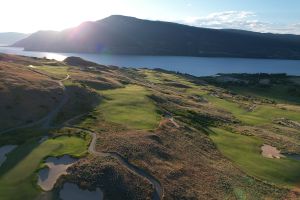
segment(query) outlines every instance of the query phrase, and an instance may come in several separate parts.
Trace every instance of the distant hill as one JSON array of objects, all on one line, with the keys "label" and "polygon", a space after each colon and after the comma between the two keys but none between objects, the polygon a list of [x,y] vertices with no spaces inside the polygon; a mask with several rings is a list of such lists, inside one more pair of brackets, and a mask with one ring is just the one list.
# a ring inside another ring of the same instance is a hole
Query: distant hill
[{"label": "distant hill", "polygon": [[29,34],[18,33],[12,32],[3,32],[5,33],[0,33],[0,45],[11,45],[18,41],[23,39],[29,36]]},{"label": "distant hill", "polygon": [[60,32],[50,31],[39,31],[24,39],[15,43],[13,46],[19,47],[23,47],[27,50],[40,51],[63,52],[97,53],[104,52],[116,54],[160,55],[189,56],[207,56],[230,57],[272,58],[300,59],[300,36],[294,35],[285,35],[265,33],[260,33],[238,30],[220,30],[194,27],[175,23],[156,21],[143,20],[131,17],[115,15],[98,21],[92,22],[85,22],[77,27],[64,30]]}]

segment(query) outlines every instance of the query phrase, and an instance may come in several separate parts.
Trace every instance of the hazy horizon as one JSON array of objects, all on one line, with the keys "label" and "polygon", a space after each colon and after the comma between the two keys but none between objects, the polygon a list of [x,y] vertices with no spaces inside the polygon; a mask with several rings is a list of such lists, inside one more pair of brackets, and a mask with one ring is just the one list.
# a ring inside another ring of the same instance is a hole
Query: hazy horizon
[{"label": "hazy horizon", "polygon": [[300,13],[298,9],[300,6],[300,2],[295,0],[280,1],[278,0],[266,0],[262,2],[258,0],[249,1],[225,0],[221,2],[218,0],[205,1],[187,0],[161,1],[115,0],[107,1],[91,0],[71,2],[67,0],[46,0],[42,1],[34,0],[23,1],[12,0],[2,2],[3,9],[0,14],[1,19],[7,19],[0,28],[0,32],[11,32],[32,33],[41,30],[52,30],[57,31],[76,26],[85,21],[94,21],[102,19],[112,15],[122,15],[136,17],[142,19],[156,20],[173,22],[200,27],[223,29],[238,29],[262,32],[266,32],[292,34],[300,34]]}]

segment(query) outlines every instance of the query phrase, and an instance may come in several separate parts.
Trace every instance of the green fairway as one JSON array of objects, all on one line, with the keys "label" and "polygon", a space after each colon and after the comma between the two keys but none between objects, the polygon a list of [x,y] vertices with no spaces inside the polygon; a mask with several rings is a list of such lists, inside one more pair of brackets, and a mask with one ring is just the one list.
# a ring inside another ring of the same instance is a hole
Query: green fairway
[{"label": "green fairway", "polygon": [[134,85],[130,85],[124,88],[111,90],[101,91],[101,92],[107,99],[100,105],[99,109],[103,114],[106,120],[117,123],[125,125],[132,128],[141,129],[152,129],[156,127],[160,118],[156,111],[156,107],[153,103],[147,96],[149,93],[145,88],[138,86]]},{"label": "green fairway", "polygon": [[86,154],[89,142],[89,140],[84,140],[78,137],[71,137],[64,136],[54,139],[50,139],[40,144],[36,142],[31,141],[24,144],[19,147],[9,155],[7,160],[0,169],[0,200],[6,200],[33,199],[40,192],[36,184],[36,176],[35,172],[39,167],[43,159],[48,156],[61,156],[67,154],[78,157]]},{"label": "green fairway", "polygon": [[296,121],[300,122],[300,113],[295,111],[283,110],[279,108],[269,105],[260,105],[253,111],[248,111],[241,107],[237,104],[226,100],[211,96],[206,95],[206,97],[211,103],[217,107],[225,110],[232,113],[236,118],[247,124],[252,125],[258,125],[262,124],[271,123],[274,119],[279,118],[285,118]]},{"label": "green fairway", "polygon": [[253,136],[245,136],[237,134],[232,133],[221,129],[215,128],[211,128],[212,132],[210,136],[219,149],[225,156],[231,160],[241,169],[248,174],[257,178],[282,186],[291,188],[296,185],[300,183],[300,161],[296,161],[284,158],[278,159],[274,159],[264,158],[261,154],[261,146],[263,145],[262,141],[257,138]]},{"label": "green fairway", "polygon": [[67,76],[69,67],[63,66],[34,66],[36,70],[37,69],[41,71],[45,72],[51,76],[52,76],[62,79],[66,77]]},{"label": "green fairway", "polygon": [[170,73],[166,73],[158,71],[150,70],[146,70],[144,69],[140,71],[145,75],[147,80],[153,83],[160,84],[162,84],[170,82],[174,82],[178,83],[191,87],[195,87],[195,85],[189,81],[182,77],[175,75],[177,74]]}]

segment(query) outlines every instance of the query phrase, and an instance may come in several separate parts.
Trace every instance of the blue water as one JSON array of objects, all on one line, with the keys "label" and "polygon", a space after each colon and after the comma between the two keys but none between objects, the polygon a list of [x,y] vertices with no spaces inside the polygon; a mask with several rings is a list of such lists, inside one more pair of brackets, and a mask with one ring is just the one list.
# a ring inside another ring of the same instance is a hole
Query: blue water
[{"label": "blue water", "polygon": [[139,56],[117,55],[86,54],[84,53],[61,53],[39,52],[23,51],[23,48],[0,47],[0,52],[4,53],[38,57],[45,57],[51,59],[62,60],[69,56],[78,56],[87,60],[106,65],[113,65],[121,67],[146,68],[160,68],[168,70],[191,74],[197,76],[201,76],[214,75],[218,73],[286,73],[290,75],[300,75],[300,60],[283,60],[261,59],[228,58],[218,58],[196,57],[166,56]]}]

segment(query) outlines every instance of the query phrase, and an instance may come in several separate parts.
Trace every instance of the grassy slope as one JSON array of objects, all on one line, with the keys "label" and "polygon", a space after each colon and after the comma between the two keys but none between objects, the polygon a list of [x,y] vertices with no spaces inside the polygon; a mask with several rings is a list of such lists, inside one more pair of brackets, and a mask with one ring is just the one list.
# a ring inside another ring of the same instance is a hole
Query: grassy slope
[{"label": "grassy slope", "polygon": [[68,73],[68,71],[69,67],[65,66],[35,66],[34,65],[35,69],[41,70],[39,71],[44,72],[50,75],[51,76],[63,79],[64,78],[65,78]]},{"label": "grassy slope", "polygon": [[300,122],[300,116],[298,112],[284,110],[274,107],[270,105],[261,105],[257,107],[254,111],[250,112],[249,112],[242,108],[237,104],[236,103],[210,96],[206,96],[206,98],[216,106],[219,108],[226,110],[230,112],[238,119],[247,124],[254,125],[258,125],[267,123],[271,123],[274,119],[283,117],[286,118]]},{"label": "grassy slope", "polygon": [[20,125],[26,124],[39,119],[48,114],[51,110],[57,106],[57,104],[61,99],[61,89],[57,83],[47,76],[32,72],[30,68],[16,63],[12,63],[0,62],[0,130],[3,130]]},{"label": "grassy slope", "polygon": [[230,90],[236,93],[241,94],[246,96],[249,95],[261,98],[265,98],[273,100],[279,103],[295,104],[299,105],[300,101],[299,96],[295,95],[294,94],[294,93],[289,91],[290,88],[291,90],[291,86],[279,85],[275,85],[277,86],[272,86],[271,88],[255,87],[253,86],[245,87],[231,86]]},{"label": "grassy slope", "polygon": [[278,185],[292,187],[299,183],[300,177],[299,171],[300,169],[300,162],[283,158],[284,159],[273,159],[265,158],[260,154],[261,152],[260,148],[262,145],[262,141],[255,137],[247,136],[231,133],[227,131],[220,129],[216,128],[212,128],[213,133],[211,135],[212,140],[216,143],[219,150],[228,158],[234,162],[244,171],[250,175],[254,176],[258,178]]},{"label": "grassy slope", "polygon": [[142,129],[152,129],[156,127],[159,119],[159,115],[157,114],[155,106],[152,102],[147,96],[150,93],[144,88],[139,86],[133,85],[128,85],[127,87],[119,89],[109,90],[104,91],[100,92],[107,98],[100,106],[99,109],[103,114],[106,120],[125,125],[131,128]]},{"label": "grassy slope", "polygon": [[158,71],[150,70],[140,70],[141,73],[146,76],[146,80],[147,80],[153,83],[158,84],[162,84],[170,82],[174,82],[182,84],[190,87],[194,87],[194,84],[188,81],[184,78],[171,73],[163,73]]},{"label": "grassy slope", "polygon": [[41,144],[37,144],[37,142],[29,142],[19,147],[9,155],[7,160],[0,170],[0,200],[8,200],[12,199],[16,200],[21,199],[33,199],[39,192],[36,185],[35,177],[35,173],[43,159],[48,156],[58,156],[62,155],[67,154],[74,156],[82,156],[86,153],[89,140],[88,142],[78,137],[69,137],[63,136],[55,139],[50,139],[45,142]]}]

